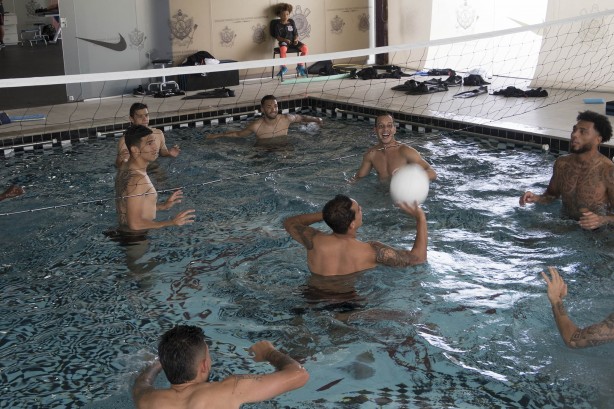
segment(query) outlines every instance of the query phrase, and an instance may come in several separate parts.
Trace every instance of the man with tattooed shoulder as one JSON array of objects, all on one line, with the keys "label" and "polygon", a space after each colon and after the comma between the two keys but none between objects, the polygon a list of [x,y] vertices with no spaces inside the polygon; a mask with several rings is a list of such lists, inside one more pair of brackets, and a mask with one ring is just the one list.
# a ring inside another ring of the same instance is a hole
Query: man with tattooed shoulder
[{"label": "man with tattooed shoulder", "polygon": [[[418,204],[398,203],[399,208],[415,219],[417,224],[417,231],[412,250],[396,249],[376,241],[362,242],[356,238],[358,228],[362,225],[362,209],[356,201],[344,195],[338,195],[325,205],[322,212],[303,214],[291,217],[284,221],[284,227],[293,238],[307,249],[307,260],[310,271],[315,274],[325,276],[335,276],[346,275],[369,269],[381,264],[396,267],[403,267],[424,263],[427,258],[427,231],[426,216]],[[332,229],[332,233],[325,233],[310,226],[323,220]]]},{"label": "man with tattooed shoulder", "polygon": [[[268,341],[261,341],[251,346],[248,351],[253,355],[254,362],[266,361],[276,368],[275,373],[252,375],[232,375],[220,381],[209,381],[212,363],[202,329],[195,326],[179,325],[163,334],[158,345],[158,359],[143,370],[137,378],[132,389],[133,399],[137,408],[159,409],[190,408],[238,408],[245,403],[265,401],[288,391],[302,387],[310,379],[307,371],[297,362],[285,354],[280,352]],[[158,389],[153,386],[155,378],[163,369],[171,387]]]},{"label": "man with tattooed shoulder", "polygon": [[519,202],[522,207],[527,203],[547,204],[560,197],[562,201],[564,215],[579,221],[579,225],[584,229],[590,230],[610,224],[614,224],[614,163],[608,158],[599,152],[599,145],[610,140],[612,133],[612,127],[607,117],[592,111],[583,111],[577,117],[577,122],[572,131],[570,141],[570,154],[560,157],[555,161],[553,174],[547,189],[543,194],[539,195],[528,191],[523,194]]}]

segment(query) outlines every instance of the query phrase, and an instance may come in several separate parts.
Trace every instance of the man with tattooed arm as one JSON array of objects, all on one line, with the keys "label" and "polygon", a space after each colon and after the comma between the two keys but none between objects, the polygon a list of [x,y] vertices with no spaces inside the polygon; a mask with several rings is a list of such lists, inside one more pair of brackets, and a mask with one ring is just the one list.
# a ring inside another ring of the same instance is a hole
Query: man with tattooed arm
[{"label": "man with tattooed arm", "polygon": [[601,143],[609,141],[612,134],[612,127],[607,117],[592,111],[583,111],[577,117],[577,122],[571,134],[570,145],[570,154],[560,157],[555,161],[553,174],[547,189],[542,195],[535,194],[529,191],[525,192],[519,202],[522,207],[527,203],[534,203],[547,204],[560,197],[562,200],[564,216],[579,220],[579,225],[584,229],[591,230],[609,224],[614,224],[614,163],[608,158],[599,152],[598,148]]},{"label": "man with tattooed arm", "polygon": [[548,286],[547,293],[558,329],[563,340],[568,347],[573,348],[580,348],[596,346],[609,342],[614,342],[614,313],[612,313],[602,321],[584,328],[577,327],[568,315],[563,304],[563,299],[567,294],[567,285],[560,276],[556,268],[549,266],[550,277],[544,272],[541,273]]},{"label": "man with tattooed arm", "polygon": [[[362,209],[356,201],[344,195],[338,195],[325,205],[322,212],[303,214],[291,217],[284,221],[284,227],[293,238],[307,249],[307,260],[310,271],[315,274],[325,276],[335,276],[346,275],[373,268],[379,264],[396,267],[403,267],[424,263],[427,258],[427,231],[426,216],[418,204],[398,203],[399,208],[415,219],[417,223],[414,244],[411,250],[404,250],[396,249],[376,241],[362,242],[356,238],[357,230],[362,224]],[[332,229],[332,233],[325,233],[310,226],[323,220]]]},{"label": "man with tattooed arm", "polygon": [[[212,363],[202,329],[194,326],[179,325],[163,334],[158,345],[158,355],[159,359],[144,369],[137,378],[132,390],[134,402],[137,408],[159,409],[184,408],[238,408],[244,403],[264,401],[288,391],[302,387],[310,379],[307,371],[295,360],[275,349],[269,341],[261,341],[251,346],[248,351],[253,355],[254,362],[267,361],[277,369],[274,373],[253,375],[232,375],[218,382],[208,381]],[[157,390],[153,385],[155,378],[163,369],[171,387]]]}]

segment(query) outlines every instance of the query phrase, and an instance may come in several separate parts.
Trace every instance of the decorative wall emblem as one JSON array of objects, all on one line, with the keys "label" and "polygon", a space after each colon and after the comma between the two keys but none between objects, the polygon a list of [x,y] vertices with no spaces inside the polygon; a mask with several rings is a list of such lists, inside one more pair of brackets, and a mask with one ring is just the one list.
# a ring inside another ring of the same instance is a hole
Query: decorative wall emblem
[{"label": "decorative wall emblem", "polygon": [[475,9],[467,4],[467,0],[465,0],[463,5],[459,6],[456,11],[457,22],[462,28],[466,30],[474,24],[478,17]]},{"label": "decorative wall emblem", "polygon": [[364,13],[359,16],[358,26],[358,30],[364,32],[370,31],[369,30],[369,15],[365,13]]},{"label": "decorative wall emblem", "polygon": [[220,32],[221,45],[225,47],[232,47],[234,44],[234,40],[236,37],[236,33],[227,26]]},{"label": "decorative wall emblem", "polygon": [[99,40],[76,37],[78,39],[100,46],[111,50],[120,52],[125,50],[127,48],[127,44],[123,36],[118,33],[119,37],[119,41],[114,41],[112,42]]},{"label": "decorative wall emblem", "polygon": [[137,48],[140,52],[144,47],[145,41],[147,38],[144,32],[141,31],[136,28],[131,32],[129,34],[130,47],[133,49]]},{"label": "decorative wall emblem", "polygon": [[306,17],[310,14],[310,9],[306,8],[303,13],[302,8],[299,4],[295,7],[295,11],[292,17],[296,25],[299,35],[299,41],[304,39],[310,37],[311,27]]},{"label": "decorative wall emblem", "polygon": [[27,15],[30,16],[37,16],[36,11],[37,9],[41,9],[42,8],[38,1],[33,0],[29,0],[25,5]]},{"label": "decorative wall emblem", "polygon": [[173,15],[171,20],[169,20],[169,26],[171,33],[171,40],[177,40],[180,44],[178,45],[187,46],[192,43],[195,30],[197,29],[198,25],[193,23],[193,18],[188,15],[183,13],[180,8],[177,13]]},{"label": "decorative wall emblem", "polygon": [[253,33],[252,37],[252,41],[257,44],[260,44],[265,42],[267,38],[266,32],[265,31],[267,27],[265,25],[257,24],[257,25],[252,27]]},{"label": "decorative wall emblem", "polygon": [[331,27],[331,32],[334,34],[341,34],[343,31],[343,27],[345,24],[344,20],[337,15],[330,21]]}]

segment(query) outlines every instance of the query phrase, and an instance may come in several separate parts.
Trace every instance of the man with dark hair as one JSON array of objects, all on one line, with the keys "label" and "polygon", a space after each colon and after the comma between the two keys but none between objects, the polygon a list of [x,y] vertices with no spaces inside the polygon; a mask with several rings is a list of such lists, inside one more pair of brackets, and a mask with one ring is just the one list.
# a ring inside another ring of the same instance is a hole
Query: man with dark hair
[{"label": "man with dark hair", "polygon": [[275,138],[287,135],[290,124],[295,123],[299,123],[314,122],[320,125],[323,123],[322,118],[304,115],[292,114],[279,114],[278,106],[276,98],[272,95],[266,95],[261,100],[261,109],[262,117],[249,123],[244,129],[237,131],[230,131],[219,134],[213,134],[207,135],[207,139],[213,139],[221,137],[244,137],[255,134],[258,141]]},{"label": "man with dark hair", "polygon": [[[149,123],[149,114],[147,104],[137,102],[131,105],[129,113],[129,118],[132,125],[142,125],[147,127]],[[170,150],[166,146],[164,133],[158,129],[152,127],[152,132],[158,140],[159,148],[159,156],[170,157],[177,157],[181,151],[178,145],[174,145]],[[119,139],[116,160],[116,165],[118,168],[128,161],[129,157],[129,152],[125,142],[125,136],[123,136]]]},{"label": "man with dark hair", "polygon": [[436,179],[436,173],[432,168],[421,156],[417,150],[395,140],[396,129],[392,115],[387,112],[376,117],[375,125],[374,129],[378,139],[378,143],[367,151],[363,156],[363,160],[359,169],[352,179],[353,182],[368,175],[374,167],[381,181],[386,181],[390,180],[395,171],[404,166],[410,164],[418,164],[425,170],[430,180]]},{"label": "man with dark hair", "polygon": [[557,327],[563,340],[568,347],[573,348],[580,348],[596,346],[609,342],[614,342],[614,313],[612,313],[602,321],[584,328],[578,328],[568,315],[563,304],[563,300],[567,293],[567,285],[560,276],[556,268],[549,266],[550,277],[544,272],[541,273],[548,286],[547,291],[548,298],[551,304],[553,313]]},{"label": "man with dark hair", "polygon": [[[362,242],[356,238],[358,228],[362,225],[362,209],[356,201],[344,195],[339,195],[325,204],[322,212],[294,216],[284,220],[284,227],[293,238],[307,249],[307,259],[309,268],[312,273],[324,276],[346,275],[372,268],[379,264],[396,267],[403,267],[424,263],[427,258],[427,231],[426,216],[418,204],[399,203],[398,206],[406,213],[416,219],[417,225],[417,230],[414,244],[411,250],[398,250],[376,241]],[[325,233],[310,226],[323,220],[332,229],[333,233]]]},{"label": "man with dark hair", "polygon": [[560,197],[562,201],[564,215],[577,220],[582,228],[591,230],[614,222],[613,208],[614,204],[614,163],[598,151],[599,145],[610,140],[612,133],[612,127],[607,117],[592,111],[579,112],[576,124],[573,128],[570,141],[570,154],[557,158],[554,165],[553,175],[545,192],[541,196],[528,191],[521,196],[519,202],[522,207],[527,203],[534,203],[547,204]]},{"label": "man with dark hair", "polygon": [[165,203],[157,203],[157,193],[147,173],[147,165],[155,160],[158,156],[159,148],[158,139],[148,127],[140,125],[130,126],[125,135],[125,141],[130,157],[126,165],[119,168],[115,181],[116,193],[116,204],[119,221],[120,229],[131,232],[176,225],[178,226],[193,222],[194,216],[194,209],[182,211],[172,219],[165,221],[155,221],[157,210],[167,210],[181,202],[183,195],[181,190],[174,191]]},{"label": "man with dark hair", "polygon": [[[149,366],[138,376],[132,390],[136,408],[160,409],[179,408],[183,409],[208,407],[215,408],[238,408],[245,403],[265,401],[281,394],[304,386],[310,377],[307,371],[297,362],[287,355],[280,352],[268,341],[261,341],[251,346],[248,351],[252,354],[255,362],[267,361],[277,369],[274,373],[259,375],[232,375],[219,382],[208,382],[211,368],[211,360],[203,332],[199,327],[183,325],[167,331],[161,338],[158,348],[159,360]],[[153,387],[153,382],[162,369],[171,385],[168,389],[157,389]]]}]

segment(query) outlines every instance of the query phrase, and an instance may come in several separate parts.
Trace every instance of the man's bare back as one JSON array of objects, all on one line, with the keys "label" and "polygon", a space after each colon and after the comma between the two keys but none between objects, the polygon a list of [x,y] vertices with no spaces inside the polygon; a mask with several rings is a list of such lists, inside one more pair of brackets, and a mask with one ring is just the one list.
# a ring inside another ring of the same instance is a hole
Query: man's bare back
[{"label": "man's bare back", "polygon": [[[368,242],[362,242],[356,238],[356,231],[362,224],[362,211],[357,202],[339,194],[325,206],[322,212],[294,216],[284,220],[284,227],[293,238],[307,249],[307,258],[309,269],[314,274],[325,276],[333,276],[346,275],[373,268],[379,264],[397,267],[420,264],[426,261],[427,243],[427,233],[426,216],[419,206],[399,202],[399,207],[406,213],[414,217],[417,223],[417,230],[413,248],[409,250],[398,250],[376,241]],[[325,220],[331,228],[336,226],[332,233],[325,233],[310,226],[310,225]],[[350,221],[352,213],[355,217]]]}]

